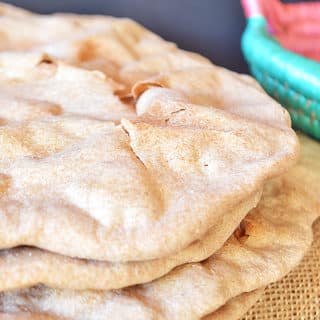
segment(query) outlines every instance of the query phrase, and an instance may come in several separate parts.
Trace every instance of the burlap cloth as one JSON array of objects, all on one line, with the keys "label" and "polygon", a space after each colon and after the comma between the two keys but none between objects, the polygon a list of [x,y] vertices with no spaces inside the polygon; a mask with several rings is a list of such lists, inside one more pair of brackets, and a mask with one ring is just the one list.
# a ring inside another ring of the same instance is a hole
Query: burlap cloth
[{"label": "burlap cloth", "polygon": [[273,319],[286,320],[316,320],[320,319],[320,218],[314,223],[314,241],[312,246],[299,266],[283,279],[268,286],[263,296],[247,313],[242,320],[269,320]]}]

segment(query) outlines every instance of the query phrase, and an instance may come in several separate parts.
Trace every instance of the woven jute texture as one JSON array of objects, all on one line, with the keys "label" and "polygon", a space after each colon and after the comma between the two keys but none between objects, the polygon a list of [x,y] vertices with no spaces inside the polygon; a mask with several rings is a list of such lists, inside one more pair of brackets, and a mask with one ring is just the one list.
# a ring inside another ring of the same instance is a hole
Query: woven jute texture
[{"label": "woven jute texture", "polygon": [[320,320],[320,218],[314,223],[314,241],[312,246],[298,267],[283,279],[268,286],[263,296],[247,313],[242,320],[269,320],[273,319],[284,320]]}]

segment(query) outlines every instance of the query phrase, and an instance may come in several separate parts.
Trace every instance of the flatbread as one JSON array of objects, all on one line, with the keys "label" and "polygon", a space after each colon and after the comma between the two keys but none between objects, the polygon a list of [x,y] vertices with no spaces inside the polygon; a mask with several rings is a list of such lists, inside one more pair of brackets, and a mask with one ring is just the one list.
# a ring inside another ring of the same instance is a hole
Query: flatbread
[{"label": "flatbread", "polygon": [[[204,320],[236,320],[240,318],[260,297],[263,293],[264,289],[259,289],[248,293],[244,293],[234,298],[229,300],[226,304],[211,314],[201,319]],[[19,313],[8,314],[0,313],[0,320],[48,320],[62,320],[61,317],[52,316],[47,314],[38,314],[23,312]]]},{"label": "flatbread", "polygon": [[281,278],[298,264],[312,241],[312,223],[320,214],[319,180],[320,174],[320,145],[303,136],[302,141],[302,159],[299,165],[283,176],[272,181],[266,185],[262,199],[257,208],[251,211],[241,224],[239,228],[221,249],[204,262],[184,265],[177,268],[158,280],[150,283],[116,291],[79,291],[50,289],[43,286],[0,294],[0,312],[40,312],[75,319],[94,319],[106,318],[119,319],[130,319],[134,313],[136,319],[198,319],[217,310],[231,299],[245,292],[253,291]]},{"label": "flatbread", "polygon": [[[0,127],[1,175],[4,196],[0,200],[0,247],[4,249],[25,245],[38,247],[67,256],[113,262],[141,261],[166,257],[175,254],[202,237],[222,219],[222,215],[233,210],[237,205],[261,189],[266,180],[282,173],[296,162],[298,144],[294,133],[289,127],[288,116],[278,104],[274,103],[273,124],[246,116],[245,109],[240,114],[230,113],[227,108],[192,104],[190,100],[191,88],[185,92],[175,89],[143,87],[134,106],[125,105],[115,94],[115,82],[99,72],[85,70],[46,58],[39,54],[3,53],[0,57],[2,67],[0,92],[17,107],[12,114],[12,105],[1,109],[4,125]],[[78,128],[82,123],[89,120],[88,129]],[[250,87],[249,82],[239,81],[243,89]],[[228,226],[228,233],[218,241],[221,245],[232,229]],[[253,85],[256,94],[264,95]],[[101,133],[106,125],[109,129],[105,133]]]},{"label": "flatbread", "polygon": [[[197,120],[194,113],[196,106],[184,104],[186,112],[183,119],[179,113],[173,113],[172,121],[185,122],[183,129],[174,125],[163,126],[155,123],[122,121],[122,126],[117,127],[108,122],[75,119],[62,116],[0,127],[2,159],[3,196],[1,200],[2,211],[1,228],[7,232],[1,232],[0,242],[3,249],[21,245],[32,245],[71,256],[122,261],[161,257],[184,248],[193,241],[200,238],[215,224],[214,219],[220,219],[219,212],[227,212],[258,189],[265,179],[284,170],[288,161],[294,162],[295,138],[288,129],[267,128],[245,120],[241,123],[240,119],[211,108],[199,108],[199,121],[209,120],[208,130],[191,128]],[[252,143],[244,139],[247,134],[254,135]],[[228,155],[230,167],[226,167],[224,156]],[[173,110],[165,110],[170,113],[181,106],[172,104]],[[129,205],[131,213],[126,218],[126,209]],[[226,119],[221,129],[221,115]],[[219,148],[219,154],[209,152]],[[79,128],[82,124],[86,122],[86,128]],[[216,216],[210,214],[215,208]],[[183,215],[184,223],[179,222]],[[229,147],[224,143],[227,138]],[[196,218],[192,212],[198,212]],[[134,223],[135,219],[139,219],[139,223]],[[205,225],[203,219],[209,219]],[[142,141],[147,136],[148,142]],[[111,199],[109,204],[104,199]],[[260,135],[261,143],[257,145]],[[220,202],[221,210],[216,204]]]}]

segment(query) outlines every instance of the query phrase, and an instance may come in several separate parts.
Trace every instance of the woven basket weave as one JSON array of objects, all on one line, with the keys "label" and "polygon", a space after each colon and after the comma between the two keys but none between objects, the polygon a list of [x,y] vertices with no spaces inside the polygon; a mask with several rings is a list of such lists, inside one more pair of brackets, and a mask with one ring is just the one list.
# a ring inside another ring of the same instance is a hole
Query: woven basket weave
[{"label": "woven basket weave", "polygon": [[[292,119],[293,126],[320,140],[320,63],[294,53],[283,48],[272,36],[268,31],[268,25],[263,13],[259,0],[242,0],[243,5],[248,21],[247,26],[242,38],[242,49],[251,71],[258,81],[266,91],[288,109]],[[296,10],[301,10],[301,4]]]},{"label": "woven basket weave", "polygon": [[314,241],[312,246],[298,267],[283,279],[268,286],[263,296],[247,313],[242,320],[316,320],[320,319],[320,219],[318,219],[314,225]]}]

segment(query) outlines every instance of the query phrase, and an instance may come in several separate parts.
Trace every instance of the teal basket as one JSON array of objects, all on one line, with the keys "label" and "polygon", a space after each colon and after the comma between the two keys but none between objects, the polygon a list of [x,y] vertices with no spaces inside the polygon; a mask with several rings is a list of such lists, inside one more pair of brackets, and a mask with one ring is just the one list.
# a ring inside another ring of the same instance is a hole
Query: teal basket
[{"label": "teal basket", "polygon": [[242,1],[248,17],[246,29],[242,37],[242,50],[251,72],[267,93],[281,103],[289,112],[291,116],[293,127],[301,130],[319,140],[320,140],[320,63],[291,52],[283,48],[268,32],[266,20],[259,10],[258,1]]}]

